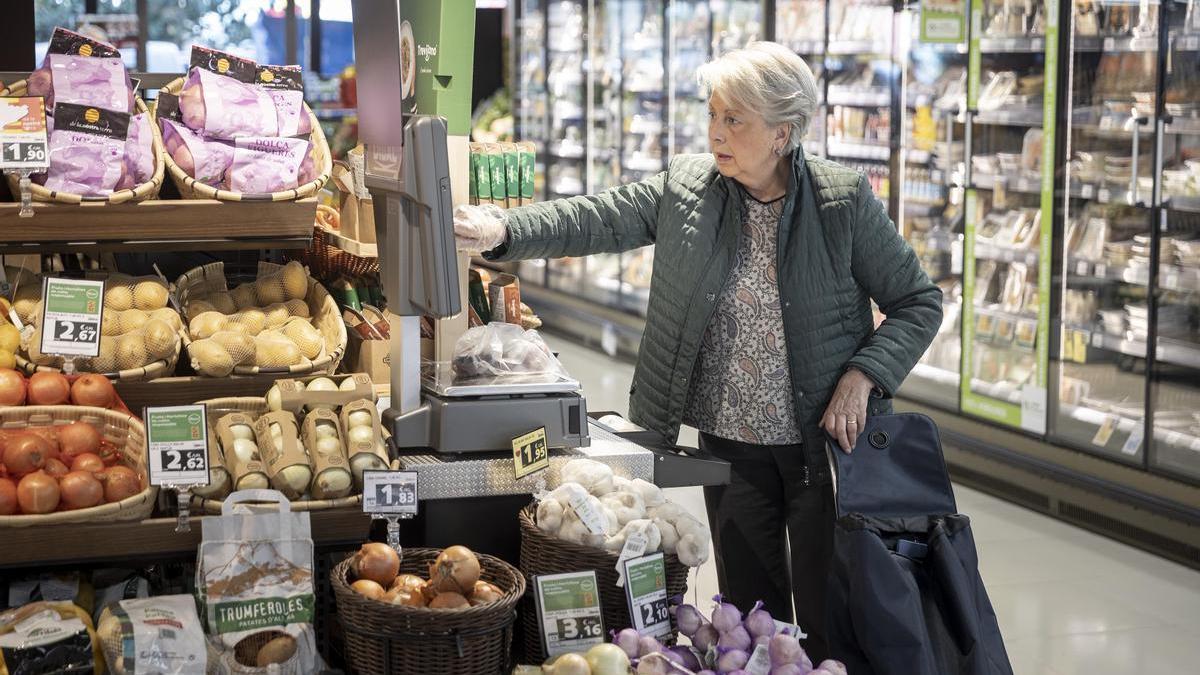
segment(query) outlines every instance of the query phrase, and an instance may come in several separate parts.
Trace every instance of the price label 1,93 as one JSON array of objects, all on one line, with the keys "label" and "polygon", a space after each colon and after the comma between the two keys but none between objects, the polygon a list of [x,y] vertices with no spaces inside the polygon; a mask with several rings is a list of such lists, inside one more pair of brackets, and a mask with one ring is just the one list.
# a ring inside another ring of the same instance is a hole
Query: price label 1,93
[{"label": "price label 1,93", "polygon": [[513,439],[512,443],[515,477],[520,479],[549,467],[549,455],[547,447],[545,426],[529,433]]},{"label": "price label 1,93", "polygon": [[570,652],[583,652],[595,645],[605,643],[603,622],[598,585],[594,571],[537,576],[535,582],[538,617],[544,644],[548,655],[554,657]]},{"label": "price label 1,93", "polygon": [[95,357],[99,355],[104,288],[104,281],[46,277],[43,291],[43,306],[41,351],[46,354]]},{"label": "price label 1,93", "polygon": [[47,134],[44,104],[42,97],[0,97],[0,169],[35,172],[45,171],[49,165],[47,146]]},{"label": "price label 1,93", "polygon": [[363,493],[363,512],[373,515],[410,515],[415,516],[418,512],[417,471],[366,471],[363,475],[364,486]]},{"label": "price label 1,93", "polygon": [[642,635],[657,637],[667,637],[671,631],[670,618],[666,587],[664,555],[660,552],[647,556],[624,560],[626,596],[634,628]]},{"label": "price label 1,93", "polygon": [[209,485],[208,448],[206,409],[203,404],[182,406],[146,407],[143,415],[146,422],[150,485],[182,488]]}]

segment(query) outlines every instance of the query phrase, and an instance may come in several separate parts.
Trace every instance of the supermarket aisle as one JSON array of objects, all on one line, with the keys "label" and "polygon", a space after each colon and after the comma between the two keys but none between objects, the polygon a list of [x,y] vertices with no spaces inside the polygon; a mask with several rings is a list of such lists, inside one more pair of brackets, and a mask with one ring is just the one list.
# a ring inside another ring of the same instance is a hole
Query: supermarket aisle
[{"label": "supermarket aisle", "polygon": [[[984,578],[1001,625],[1016,675],[1081,675],[1100,672],[1169,675],[1194,672],[1200,655],[1200,573],[959,485],[955,490],[960,510],[972,518]],[[590,409],[625,412],[632,366],[557,336],[548,337],[569,372],[583,381]],[[689,600],[707,606],[717,587],[711,561],[690,584]],[[671,497],[699,516],[705,515],[699,489],[677,490]],[[695,432],[688,433],[680,443],[695,445]]]}]

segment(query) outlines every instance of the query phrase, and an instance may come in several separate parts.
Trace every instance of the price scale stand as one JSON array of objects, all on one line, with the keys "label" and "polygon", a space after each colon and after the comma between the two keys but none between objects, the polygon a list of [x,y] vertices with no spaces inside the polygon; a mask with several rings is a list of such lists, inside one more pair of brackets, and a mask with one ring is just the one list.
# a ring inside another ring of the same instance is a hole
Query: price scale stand
[{"label": "price scale stand", "polygon": [[143,416],[146,421],[148,462],[150,484],[174,490],[177,496],[178,514],[176,532],[190,532],[190,487],[209,485],[207,414],[203,404],[181,406],[145,407]]},{"label": "price scale stand", "polygon": [[400,521],[413,519],[417,514],[419,509],[417,484],[418,476],[416,471],[364,471],[363,476],[363,511],[373,519],[382,519],[387,521],[387,542],[403,560],[403,553],[400,541]]},{"label": "price scale stand", "polygon": [[47,128],[43,97],[0,97],[0,170],[18,175],[20,188],[20,217],[31,217],[35,214],[32,205],[31,182],[30,176],[35,173],[45,173],[49,167]]},{"label": "price scale stand", "polygon": [[95,357],[99,355],[103,307],[104,281],[45,277],[43,289],[43,308],[40,351],[44,354],[57,355],[65,357],[63,373],[70,376],[76,371],[75,359],[79,357]]}]

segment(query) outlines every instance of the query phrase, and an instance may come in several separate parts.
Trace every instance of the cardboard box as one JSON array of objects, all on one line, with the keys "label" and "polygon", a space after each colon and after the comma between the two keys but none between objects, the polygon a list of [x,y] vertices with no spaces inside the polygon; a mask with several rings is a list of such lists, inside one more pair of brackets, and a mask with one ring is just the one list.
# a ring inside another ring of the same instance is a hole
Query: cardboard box
[{"label": "cardboard box", "polygon": [[[301,429],[301,437],[311,459],[313,467],[312,495],[314,499],[338,499],[349,495],[353,487],[353,480],[341,432],[338,415],[326,408],[320,408],[310,412],[305,416]],[[330,425],[338,448],[326,450],[321,442],[322,438],[330,438],[318,431],[318,426]]]},{"label": "cardboard box", "polygon": [[[362,400],[343,406],[339,414],[343,441],[357,488],[362,490],[362,473],[366,470],[387,470],[390,460],[383,444],[382,427],[378,411],[372,403]],[[370,416],[371,440],[356,442],[352,440],[352,426],[349,421],[354,413],[366,411]]]},{"label": "cardboard box", "polygon": [[[280,393],[281,409],[296,415],[302,415],[307,407],[322,405],[338,407],[360,399],[375,401],[374,384],[372,378],[363,372],[344,375],[317,375],[298,378],[278,380],[275,385]],[[340,388],[336,391],[307,391],[307,384],[321,377],[329,378]],[[348,380],[352,380],[354,384],[352,389],[342,391],[341,387]]]},{"label": "cardboard box", "polygon": [[[269,487],[270,483],[261,455],[261,449],[257,450],[244,461],[233,449],[236,437],[231,427],[242,425],[247,427],[253,436],[254,420],[246,414],[234,413],[222,417],[216,424],[216,431],[223,453],[225,466],[232,478],[235,490]],[[257,448],[257,438],[254,441]]]},{"label": "cardboard box", "polygon": [[[262,459],[273,488],[280,491],[290,500],[300,499],[307,491],[312,478],[312,469],[308,455],[300,442],[298,425],[294,414],[286,411],[277,411],[261,416],[255,423],[254,429]],[[294,482],[288,474],[295,467],[304,467],[295,475],[305,479]],[[277,436],[271,432],[274,425],[278,425],[280,432]]]},{"label": "cardboard box", "polygon": [[352,174],[352,168],[339,162],[335,164],[332,173],[332,179],[340,193],[340,206],[339,211],[341,235],[365,244],[373,244],[377,242],[373,201],[369,193],[361,194],[355,190],[355,178]]}]

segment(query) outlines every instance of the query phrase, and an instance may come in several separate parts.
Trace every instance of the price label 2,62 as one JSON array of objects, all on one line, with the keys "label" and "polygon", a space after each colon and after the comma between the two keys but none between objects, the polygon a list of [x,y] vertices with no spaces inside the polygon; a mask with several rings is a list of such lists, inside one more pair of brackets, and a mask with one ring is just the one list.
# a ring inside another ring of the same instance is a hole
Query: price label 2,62
[{"label": "price label 2,62", "polygon": [[515,477],[520,479],[549,467],[549,456],[547,447],[545,426],[529,433],[513,439],[512,443]]},{"label": "price label 2,62", "polygon": [[168,486],[179,488],[208,485],[210,481],[208,466],[208,442],[206,412],[205,405],[188,405],[184,406],[147,407],[143,413],[146,421],[150,484],[157,486]]},{"label": "price label 2,62", "polygon": [[41,347],[42,353],[68,356],[98,356],[101,330],[104,289],[104,281],[46,277],[43,291],[43,313]]},{"label": "price label 2,62", "polygon": [[415,516],[418,512],[417,471],[412,471],[364,471],[363,512],[373,515],[410,515]]},{"label": "price label 2,62", "polygon": [[553,657],[570,652],[583,652],[593,646],[604,642],[604,630],[597,579],[594,571],[535,576],[536,603],[543,642],[549,656]]},{"label": "price label 2,62", "polygon": [[660,637],[668,636],[671,631],[666,585],[664,555],[660,552],[643,557],[625,560],[625,590],[633,626],[641,635]]},{"label": "price label 2,62", "polygon": [[0,97],[0,169],[35,172],[45,171],[49,166],[47,146],[47,133],[43,99],[39,97]]}]

